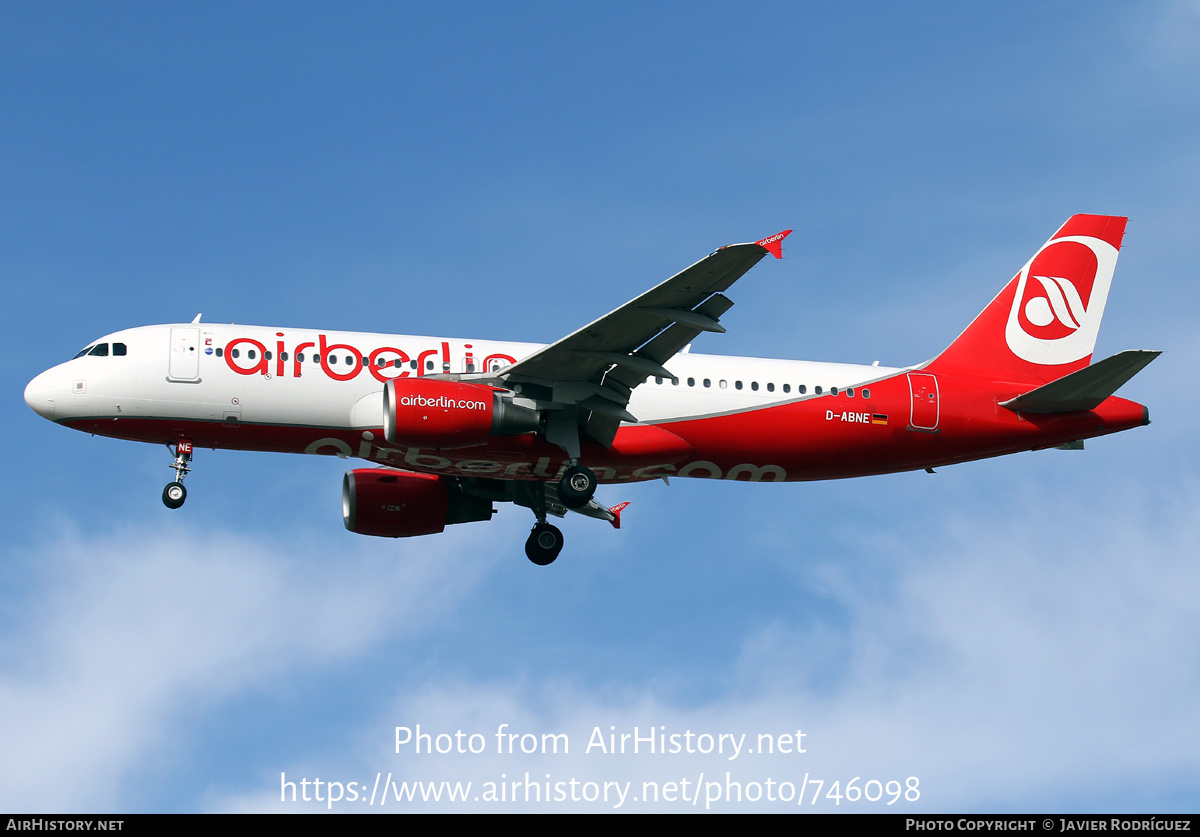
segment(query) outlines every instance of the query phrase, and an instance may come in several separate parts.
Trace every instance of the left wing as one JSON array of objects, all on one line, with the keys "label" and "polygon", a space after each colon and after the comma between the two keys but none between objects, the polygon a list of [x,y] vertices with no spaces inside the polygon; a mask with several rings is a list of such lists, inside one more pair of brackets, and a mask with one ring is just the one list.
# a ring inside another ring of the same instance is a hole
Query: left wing
[{"label": "left wing", "polygon": [[723,247],[647,292],[579,330],[505,368],[490,374],[509,388],[521,383],[521,393],[534,396],[544,409],[555,410],[547,429],[548,440],[572,450],[564,441],[571,433],[570,427],[583,425],[585,432],[601,444],[610,445],[621,421],[636,422],[626,409],[633,388],[651,376],[674,377],[663,365],[703,331],[725,332],[717,320],[734,304],[722,293],[769,252],[781,259],[782,240],[793,231],[787,230],[760,241]]}]

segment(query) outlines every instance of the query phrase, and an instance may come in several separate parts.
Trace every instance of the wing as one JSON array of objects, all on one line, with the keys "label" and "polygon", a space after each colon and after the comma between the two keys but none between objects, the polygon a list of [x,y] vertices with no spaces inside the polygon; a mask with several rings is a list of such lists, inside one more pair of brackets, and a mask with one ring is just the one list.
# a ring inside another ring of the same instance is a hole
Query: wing
[{"label": "wing", "polygon": [[725,332],[718,319],[734,304],[722,293],[769,252],[780,259],[782,242],[791,229],[757,242],[726,246],[617,309],[556,342],[491,375],[510,389],[519,384],[521,393],[536,400],[542,408],[557,411],[548,423],[547,438],[566,447],[571,426],[582,428],[587,435],[609,446],[621,421],[638,421],[626,409],[632,390],[651,376],[672,377],[665,364],[703,331]]}]

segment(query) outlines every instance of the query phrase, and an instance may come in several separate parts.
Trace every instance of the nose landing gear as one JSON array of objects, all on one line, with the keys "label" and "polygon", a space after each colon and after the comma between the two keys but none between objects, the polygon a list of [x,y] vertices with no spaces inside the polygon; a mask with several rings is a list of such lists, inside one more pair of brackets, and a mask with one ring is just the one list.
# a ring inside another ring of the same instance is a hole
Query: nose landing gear
[{"label": "nose landing gear", "polygon": [[[176,471],[176,479],[165,487],[162,494],[162,500],[165,506],[170,509],[178,509],[183,505],[186,499],[187,493],[182,481],[190,470],[190,463],[192,456],[192,444],[189,440],[179,439],[173,450],[174,460],[169,467]],[[173,448],[168,444],[168,451]]]}]

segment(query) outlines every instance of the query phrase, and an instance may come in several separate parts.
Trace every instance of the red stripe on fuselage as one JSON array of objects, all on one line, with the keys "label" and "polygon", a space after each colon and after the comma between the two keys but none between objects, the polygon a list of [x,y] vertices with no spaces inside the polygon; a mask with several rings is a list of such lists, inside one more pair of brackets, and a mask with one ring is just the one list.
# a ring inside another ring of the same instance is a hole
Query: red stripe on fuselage
[{"label": "red stripe on fuselage", "polygon": [[[924,468],[1051,446],[1128,429],[1146,423],[1145,407],[1113,396],[1095,410],[1049,415],[1020,415],[998,405],[1028,389],[1028,385],[939,375],[940,420],[935,433],[909,427],[912,394],[906,375],[871,383],[869,398],[842,392],[730,414],[645,425],[622,426],[610,449],[585,440],[581,459],[606,483],[674,476],[760,481],[791,481],[853,477]],[[210,422],[164,418],[68,419],[60,423],[89,433],[146,442],[170,444],[180,438],[191,438],[195,447],[341,455],[413,471],[485,478],[555,480],[567,463],[563,450],[532,434],[494,438],[485,446],[449,451],[387,445],[380,428],[358,429]],[[873,423],[872,414],[888,414],[888,424]]]}]

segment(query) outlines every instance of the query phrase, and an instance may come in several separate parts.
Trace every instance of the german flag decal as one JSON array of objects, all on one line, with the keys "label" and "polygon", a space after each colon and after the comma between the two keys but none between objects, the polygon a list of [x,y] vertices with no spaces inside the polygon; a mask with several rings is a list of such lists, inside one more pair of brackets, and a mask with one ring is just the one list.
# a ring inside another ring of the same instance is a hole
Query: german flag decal
[{"label": "german flag decal", "polygon": [[871,421],[872,424],[883,425],[888,425],[888,416],[885,414],[880,414],[876,413],[872,414]]}]

